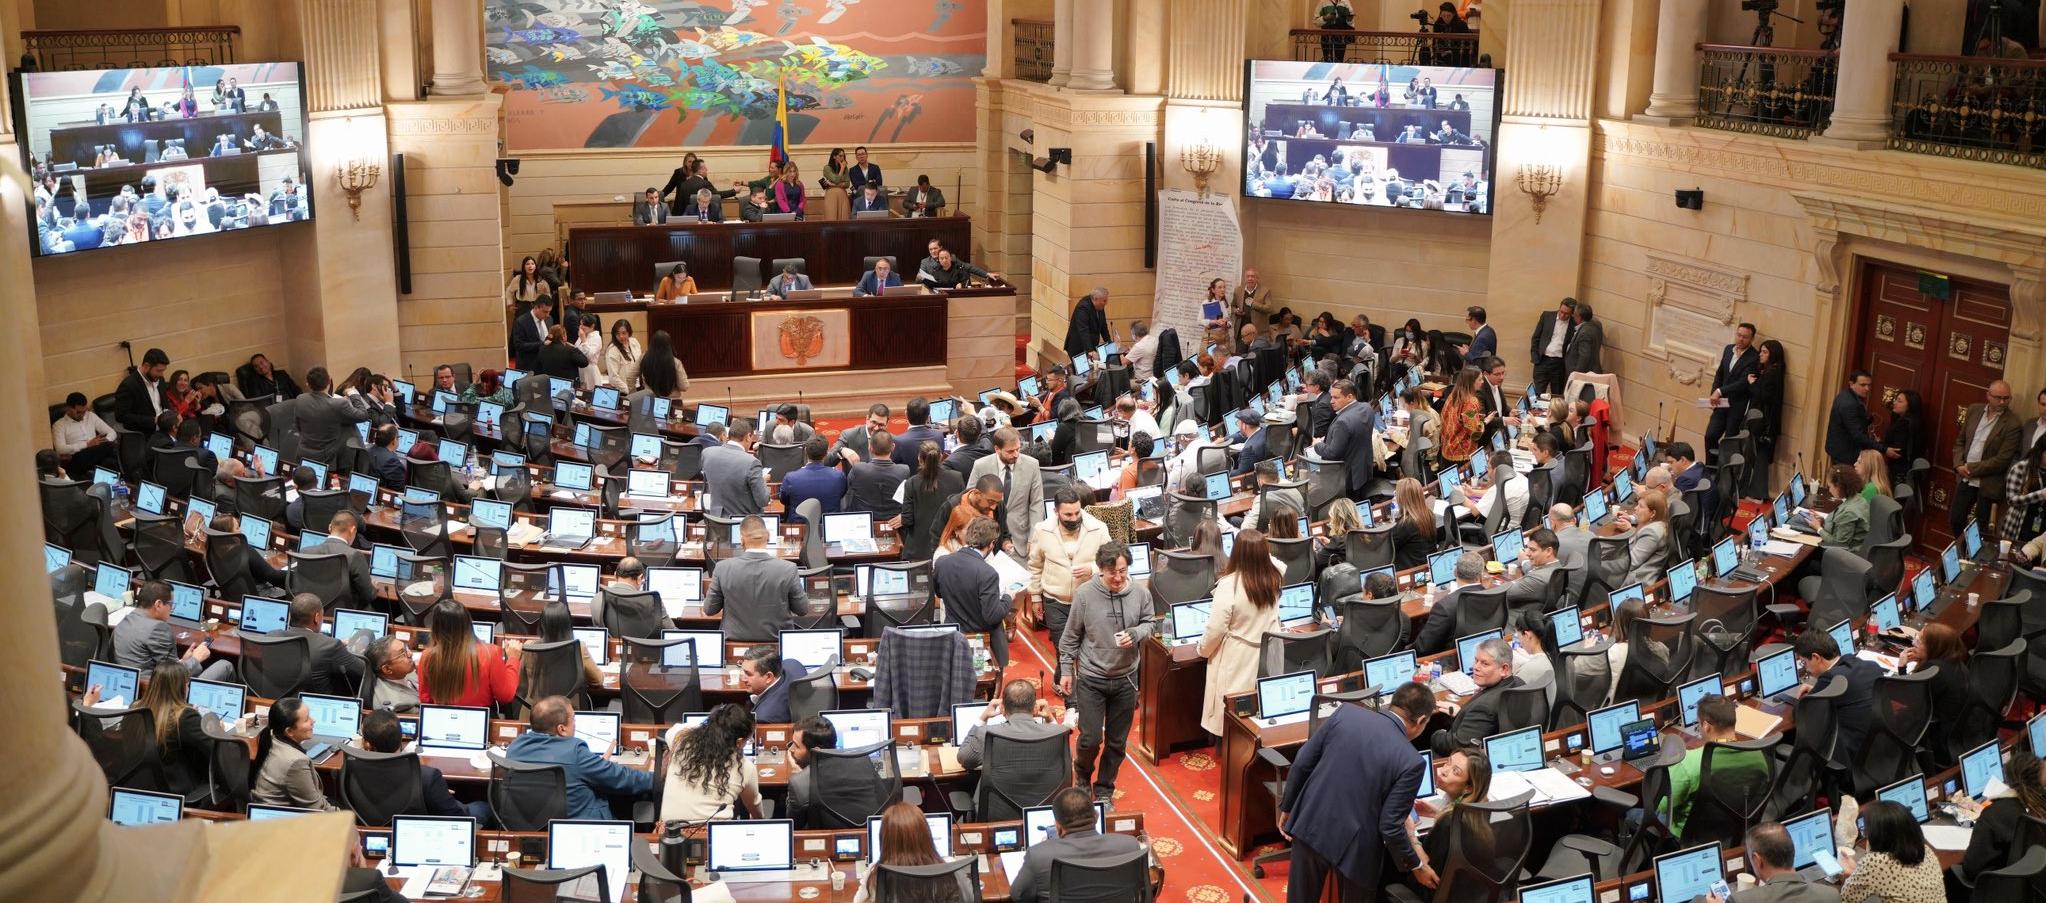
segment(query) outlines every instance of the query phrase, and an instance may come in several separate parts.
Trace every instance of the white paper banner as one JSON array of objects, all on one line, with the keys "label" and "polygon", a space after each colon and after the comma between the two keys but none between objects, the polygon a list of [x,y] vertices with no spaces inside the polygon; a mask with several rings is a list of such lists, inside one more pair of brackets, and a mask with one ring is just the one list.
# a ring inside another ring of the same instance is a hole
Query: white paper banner
[{"label": "white paper banner", "polygon": [[1242,237],[1233,196],[1213,192],[1204,199],[1196,190],[1166,189],[1159,192],[1159,255],[1156,271],[1152,334],[1169,327],[1177,330],[1183,356],[1190,356],[1204,334],[1201,308],[1208,284],[1215,278],[1223,278],[1233,290],[1242,273]]}]

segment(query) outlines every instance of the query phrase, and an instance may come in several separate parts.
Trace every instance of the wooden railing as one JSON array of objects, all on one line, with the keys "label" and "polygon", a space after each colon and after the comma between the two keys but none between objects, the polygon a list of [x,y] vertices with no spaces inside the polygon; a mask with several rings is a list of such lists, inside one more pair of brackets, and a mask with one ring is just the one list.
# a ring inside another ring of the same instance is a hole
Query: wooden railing
[{"label": "wooden railing", "polygon": [[1054,23],[1048,20],[1012,19],[1014,78],[1045,83],[1050,77],[1053,64],[1054,46]]},{"label": "wooden railing", "polygon": [[1958,57],[1900,53],[1891,55],[1894,71],[1890,147],[1905,151],[2046,169],[2046,60]]},{"label": "wooden railing", "polygon": [[1294,61],[1305,61],[1450,66],[1470,66],[1478,64],[1478,34],[1442,34],[1418,32],[1357,31],[1342,29],[1294,29],[1290,31]]},{"label": "wooden railing", "polygon": [[1699,70],[1699,113],[1695,124],[1703,127],[1800,139],[1824,130],[1831,118],[1838,72],[1838,52],[1738,45],[1701,44],[1697,46]]},{"label": "wooden railing", "polygon": [[241,31],[238,25],[167,28],[71,30],[27,30],[22,33],[25,54],[42,71],[218,65],[235,62],[235,43]]}]

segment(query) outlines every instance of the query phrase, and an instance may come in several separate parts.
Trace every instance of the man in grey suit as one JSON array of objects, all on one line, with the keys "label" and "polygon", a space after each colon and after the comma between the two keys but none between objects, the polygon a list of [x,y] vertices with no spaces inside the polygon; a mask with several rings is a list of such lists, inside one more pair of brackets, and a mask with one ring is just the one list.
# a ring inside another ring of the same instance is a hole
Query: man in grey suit
[{"label": "man in grey suit", "polygon": [[1555,533],[1545,528],[1539,528],[1526,535],[1523,552],[1524,560],[1522,576],[1507,586],[1508,606],[1538,606],[1545,603],[1551,580],[1557,578],[1560,567],[1557,550],[1559,540]]},{"label": "man in grey suit", "polygon": [[777,557],[767,549],[768,533],[764,522],[758,515],[748,515],[739,527],[743,549],[740,555],[717,562],[704,608],[706,616],[724,612],[722,628],[727,639],[743,642],[771,642],[777,640],[781,630],[790,628],[796,616],[809,613],[809,602],[794,562]]},{"label": "man in grey suit", "polygon": [[1329,426],[1327,437],[1313,448],[1314,456],[1326,462],[1342,462],[1346,478],[1346,496],[1360,502],[1365,500],[1365,491],[1372,481],[1375,463],[1374,437],[1375,413],[1372,405],[1359,402],[1357,386],[1350,379],[1340,379],[1332,387],[1332,404],[1335,415]]},{"label": "man in grey suit", "polygon": [[[169,622],[172,594],[169,584],[151,579],[142,583],[135,590],[134,610],[122,618],[112,631],[114,663],[148,672],[162,662],[179,662],[194,676],[210,680],[231,680],[234,673],[233,665],[223,659],[207,664],[211,648],[204,642],[195,643],[181,658],[177,653],[173,629]],[[137,700],[125,700],[131,707]]]},{"label": "man in grey suit", "polygon": [[[886,432],[890,410],[886,404],[876,403],[869,407],[864,424],[842,431],[826,458],[827,462],[843,462],[849,466],[857,460],[867,460],[874,457],[871,450],[871,441],[874,436]],[[854,458],[847,458],[844,453],[852,451]]]},{"label": "man in grey suit", "polygon": [[1605,372],[1602,366],[1603,322],[1595,319],[1592,307],[1589,303],[1578,301],[1575,313],[1577,327],[1567,339],[1564,354],[1565,378],[1566,384],[1570,374],[1578,372]]},{"label": "man in grey suit", "polygon": [[995,453],[975,462],[968,485],[976,484],[983,475],[994,475],[1003,482],[1003,503],[998,512],[998,525],[1004,528],[1009,546],[1018,554],[1027,553],[1029,538],[1037,523],[1043,519],[1044,485],[1037,459],[1022,454],[1021,435],[1012,427],[1004,427],[995,431],[993,439]]},{"label": "man in grey suit", "polygon": [[1586,565],[1589,543],[1593,534],[1588,530],[1577,526],[1575,512],[1571,505],[1558,503],[1549,507],[1547,528],[1557,536],[1556,556],[1564,567],[1582,568]]},{"label": "man in grey suit", "polygon": [[[1118,834],[1103,835],[1096,832],[1092,799],[1083,788],[1073,787],[1058,792],[1052,799],[1052,808],[1058,836],[1038,843],[1030,847],[1011,887],[1011,899],[1019,903],[1048,903],[1050,899],[1050,877],[1053,864],[1059,860],[1121,857],[1142,849],[1142,843],[1135,838]],[[1140,898],[1149,899],[1151,895],[1147,892]]]},{"label": "man in grey suit", "polygon": [[308,550],[312,554],[341,554],[347,556],[349,577],[349,598],[337,603],[337,607],[349,607],[365,610],[388,610],[378,600],[370,571],[369,558],[353,546],[360,528],[360,517],[354,511],[345,509],[335,513],[327,524],[328,540]]},{"label": "man in grey suit", "polygon": [[[1750,871],[1759,881],[1756,886],[1734,892],[1731,899],[1734,903],[1837,903],[1841,898],[1839,892],[1830,886],[1810,881],[1794,868],[1794,846],[1783,824],[1763,821],[1748,832],[1744,848]],[[1705,896],[1708,903],[1729,903],[1714,892]]]},{"label": "man in grey suit", "polygon": [[755,428],[747,419],[736,419],[729,424],[727,441],[722,445],[705,449],[702,455],[701,470],[710,501],[705,510],[711,514],[728,517],[763,513],[769,498],[762,463],[750,452]]},{"label": "man in grey suit", "polygon": [[842,511],[871,511],[876,521],[894,520],[900,516],[902,503],[896,500],[896,492],[911,473],[911,468],[891,460],[893,437],[884,431],[873,435],[869,441],[872,455],[869,459],[852,464],[848,472],[847,491],[841,506]]},{"label": "man in grey suit", "polygon": [[300,689],[305,692],[350,696],[363,677],[363,659],[347,650],[343,640],[323,633],[319,630],[324,616],[324,606],[319,597],[310,593],[300,593],[290,601],[288,626],[277,632],[278,636],[305,636],[310,654],[310,669]]},{"label": "man in grey suit", "polygon": [[325,367],[313,367],[306,375],[307,391],[289,402],[298,437],[298,453],[300,457],[331,464],[336,463],[337,453],[355,433],[352,424],[369,420],[370,412],[366,402],[359,395],[337,396],[332,393],[332,380]]},{"label": "man in grey suit", "polygon": [[1008,681],[1004,686],[1001,699],[989,702],[977,724],[970,726],[965,737],[958,739],[958,761],[966,770],[977,771],[981,769],[988,735],[995,735],[1010,739],[1029,741],[1067,733],[1070,729],[1062,724],[1048,701],[1040,698],[1033,683],[1019,678]]}]

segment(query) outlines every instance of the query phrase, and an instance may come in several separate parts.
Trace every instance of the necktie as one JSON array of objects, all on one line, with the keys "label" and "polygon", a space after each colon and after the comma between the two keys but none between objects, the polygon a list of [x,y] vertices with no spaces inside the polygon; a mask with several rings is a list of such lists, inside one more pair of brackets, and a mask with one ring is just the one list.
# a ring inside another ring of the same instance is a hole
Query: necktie
[{"label": "necktie", "polygon": [[1010,494],[1012,473],[1013,465],[1004,465],[1003,484],[1004,500],[1006,500]]}]

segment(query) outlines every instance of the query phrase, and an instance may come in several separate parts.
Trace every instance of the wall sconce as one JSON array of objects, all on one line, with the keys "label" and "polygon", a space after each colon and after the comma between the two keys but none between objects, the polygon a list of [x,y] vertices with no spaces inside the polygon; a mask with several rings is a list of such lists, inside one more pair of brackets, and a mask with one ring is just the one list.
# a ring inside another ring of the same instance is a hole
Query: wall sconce
[{"label": "wall sconce", "polygon": [[351,212],[355,220],[359,222],[360,216],[361,194],[375,186],[380,175],[380,165],[373,161],[356,158],[337,163],[335,174],[338,186],[346,193]]},{"label": "wall sconce", "polygon": [[1183,169],[1191,175],[1202,198],[1207,197],[1209,193],[1209,178],[1219,168],[1221,161],[1221,151],[1203,134],[1197,142],[1182,145],[1181,160]]},{"label": "wall sconce", "polygon": [[1529,196],[1535,217],[1535,223],[1540,224],[1548,199],[1558,193],[1562,185],[1562,172],[1558,165],[1546,163],[1521,163],[1517,175],[1517,186],[1521,192]]}]

